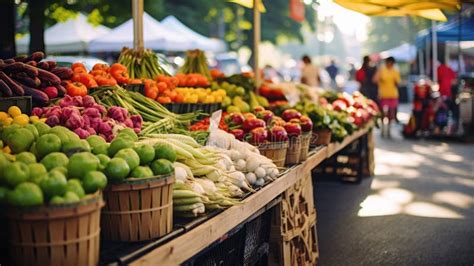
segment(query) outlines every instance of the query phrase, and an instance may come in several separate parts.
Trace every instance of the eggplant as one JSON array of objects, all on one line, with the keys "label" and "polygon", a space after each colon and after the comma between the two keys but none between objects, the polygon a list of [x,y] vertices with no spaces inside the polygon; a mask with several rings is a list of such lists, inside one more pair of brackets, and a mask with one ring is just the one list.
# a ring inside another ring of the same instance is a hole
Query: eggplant
[{"label": "eggplant", "polygon": [[38,63],[37,62],[37,67],[41,69],[49,71],[49,64],[47,62],[43,61],[42,61]]},{"label": "eggplant", "polygon": [[21,72],[25,72],[29,76],[32,78],[38,76],[38,68],[35,67],[24,63],[18,62],[14,62],[5,66],[3,70],[5,73],[12,74]]},{"label": "eggplant", "polygon": [[37,52],[35,52],[30,55],[29,59],[34,61],[39,62],[44,59],[45,55],[43,52],[39,51]]},{"label": "eggplant", "polygon": [[46,105],[49,101],[49,98],[47,94],[42,91],[38,89],[36,89],[23,85],[22,86],[23,90],[24,88],[25,95],[30,96],[31,96],[33,101],[38,104],[42,106]]},{"label": "eggplant", "polygon": [[38,69],[38,76],[41,81],[42,84],[51,85],[53,86],[61,83],[61,79],[59,77],[52,73],[48,71],[42,69]]},{"label": "eggplant", "polygon": [[25,63],[31,66],[37,67],[37,64],[39,64],[35,61],[29,61]]},{"label": "eggplant", "polygon": [[58,96],[64,96],[67,92],[66,88],[63,86],[59,84],[60,85],[55,85],[56,89],[57,87],[58,92]]},{"label": "eggplant", "polygon": [[41,81],[39,78],[35,77],[34,79],[30,77],[25,73],[23,72],[18,72],[20,73],[13,74],[12,77],[17,82],[30,87],[35,88],[39,87],[41,85]]},{"label": "eggplant", "polygon": [[47,62],[49,66],[49,70],[52,70],[56,68],[57,66],[57,62],[55,61],[45,61]]},{"label": "eggplant", "polygon": [[0,71],[0,80],[3,80],[15,95],[22,96],[24,95],[24,91],[21,85],[16,82],[12,80],[9,76],[7,76],[4,72]]},{"label": "eggplant", "polygon": [[12,91],[9,87],[4,81],[0,79],[0,92],[2,96],[7,97],[11,97],[13,96],[13,92]]},{"label": "eggplant", "polygon": [[66,67],[57,67],[51,70],[51,72],[57,76],[62,80],[66,80],[71,78],[73,74],[73,72],[70,68]]},{"label": "eggplant", "polygon": [[15,63],[15,60],[13,59],[8,59],[4,60],[5,65],[6,64],[10,64]]}]

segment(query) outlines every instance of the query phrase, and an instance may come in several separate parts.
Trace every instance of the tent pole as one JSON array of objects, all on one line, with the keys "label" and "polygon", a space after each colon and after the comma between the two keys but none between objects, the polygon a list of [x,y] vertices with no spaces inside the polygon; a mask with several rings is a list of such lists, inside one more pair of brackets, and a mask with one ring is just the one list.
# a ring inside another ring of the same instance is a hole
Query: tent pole
[{"label": "tent pole", "polygon": [[433,36],[432,40],[433,52],[432,69],[432,73],[433,81],[436,85],[438,83],[437,70],[437,66],[436,68],[437,62],[437,56],[438,58],[437,52],[438,54],[437,45],[437,41],[436,22],[434,21],[432,21]]},{"label": "tent pole", "polygon": [[418,53],[418,57],[419,65],[420,75],[424,75],[425,74],[424,59],[423,53],[424,53],[422,49],[420,49]]},{"label": "tent pole", "polygon": [[132,11],[134,30],[134,42],[133,42],[135,50],[142,51],[144,48],[143,24],[144,2],[143,0],[142,0],[132,0]]},{"label": "tent pole", "polygon": [[254,32],[253,30],[254,36],[253,48],[254,60],[254,67],[253,65],[255,76],[255,81],[257,88],[260,86],[260,81],[259,60],[259,51],[260,37],[261,37],[260,33],[261,29],[260,18],[260,12],[259,8],[261,0],[253,0],[253,24]]},{"label": "tent pole", "polygon": [[458,75],[461,74],[461,70],[462,64],[461,65],[462,57],[461,41],[462,35],[462,7],[463,7],[461,3],[461,9],[459,13],[459,17],[458,38]]}]

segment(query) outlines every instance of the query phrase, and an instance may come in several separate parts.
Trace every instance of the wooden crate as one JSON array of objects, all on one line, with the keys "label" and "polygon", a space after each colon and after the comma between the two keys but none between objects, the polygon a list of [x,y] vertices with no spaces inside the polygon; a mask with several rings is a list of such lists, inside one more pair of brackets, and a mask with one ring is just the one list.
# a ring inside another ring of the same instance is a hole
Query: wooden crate
[{"label": "wooden crate", "polygon": [[314,207],[312,183],[311,178],[311,174],[307,173],[306,176],[297,181],[296,184],[283,193],[283,199],[281,203],[277,205],[274,213],[271,230],[269,265],[314,265],[319,257],[316,229],[316,211]]},{"label": "wooden crate", "polygon": [[174,175],[170,175],[164,177],[145,179],[128,179],[121,183],[109,185],[104,191],[104,197],[106,204],[102,213],[102,235],[104,239],[111,240],[127,241],[131,242],[148,240],[163,236],[171,232],[173,227],[172,198],[173,191]]},{"label": "wooden crate", "polygon": [[10,237],[10,255],[13,265],[85,265],[90,266],[97,265],[99,261],[100,212],[100,210],[104,204],[101,195],[98,194],[78,204],[50,207],[42,207],[29,210],[21,210],[13,209],[8,212],[9,229]]}]

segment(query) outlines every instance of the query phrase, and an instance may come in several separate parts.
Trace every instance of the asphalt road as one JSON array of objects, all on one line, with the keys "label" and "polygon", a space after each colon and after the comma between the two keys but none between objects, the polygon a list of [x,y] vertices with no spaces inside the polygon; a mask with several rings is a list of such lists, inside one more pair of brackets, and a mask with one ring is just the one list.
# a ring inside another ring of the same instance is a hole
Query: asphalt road
[{"label": "asphalt road", "polygon": [[396,134],[391,140],[381,139],[377,133],[376,148],[376,175],[371,178],[366,178],[358,185],[336,182],[320,182],[314,179],[314,190],[318,221],[317,229],[320,253],[319,265],[474,265],[474,144],[421,140],[409,141]]}]

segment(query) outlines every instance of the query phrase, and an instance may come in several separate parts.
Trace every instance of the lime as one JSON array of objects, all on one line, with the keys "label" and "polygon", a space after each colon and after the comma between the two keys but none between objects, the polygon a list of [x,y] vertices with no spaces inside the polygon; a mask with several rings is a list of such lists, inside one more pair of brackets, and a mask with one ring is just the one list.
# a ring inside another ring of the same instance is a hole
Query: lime
[{"label": "lime", "polygon": [[149,166],[139,166],[132,170],[131,174],[130,172],[130,177],[137,178],[144,178],[153,177],[154,175],[154,174],[152,170]]},{"label": "lime", "polygon": [[0,204],[6,203],[6,200],[7,192],[10,190],[6,187],[0,186]]},{"label": "lime", "polygon": [[114,158],[121,158],[127,161],[127,165],[128,164],[130,169],[132,170],[138,166],[140,165],[140,158],[136,152],[131,148],[127,148],[119,151],[115,154]]},{"label": "lime", "polygon": [[154,146],[155,152],[155,159],[164,159],[168,160],[172,162],[176,161],[176,153],[173,146],[171,144],[165,143],[158,143]]},{"label": "lime", "polygon": [[155,152],[154,147],[148,144],[142,144],[144,145],[139,145],[134,147],[135,152],[137,153],[140,158],[140,165],[146,165],[153,161],[155,156]]},{"label": "lime", "polygon": [[43,204],[44,199],[43,197],[43,193],[39,186],[33,183],[29,182],[24,182],[15,187],[15,189],[7,192],[7,202],[12,205],[22,207],[34,206]]},{"label": "lime", "polygon": [[2,134],[2,141],[6,143],[9,135],[16,130],[20,128],[20,127],[21,126],[13,124],[15,125],[11,125],[3,129]]},{"label": "lime", "polygon": [[54,205],[66,204],[65,203],[65,201],[63,197],[59,196],[53,196],[49,202],[49,204]]},{"label": "lime", "polygon": [[92,149],[93,149],[101,144],[105,144],[106,143],[105,139],[97,135],[90,135],[86,140],[89,144]]},{"label": "lime", "polygon": [[52,152],[45,156],[40,162],[45,166],[48,171],[56,167],[61,166],[67,166],[69,161],[68,157],[64,154],[59,152]]},{"label": "lime", "polygon": [[108,151],[110,144],[108,143],[103,143],[105,144],[100,144],[94,147],[92,147],[92,153],[96,154],[101,154],[108,155]]},{"label": "lime", "polygon": [[5,167],[8,165],[12,163],[6,158],[2,152],[0,152],[0,185],[4,183]]},{"label": "lime", "polygon": [[7,142],[8,145],[11,149],[14,154],[17,154],[23,151],[28,151],[30,147],[34,140],[34,136],[28,129],[22,128],[20,128],[13,131],[13,132],[8,135]]},{"label": "lime", "polygon": [[53,152],[59,152],[61,149],[62,142],[58,136],[54,134],[49,133],[41,136],[39,138],[35,145],[36,152],[40,159],[47,155]]},{"label": "lime", "polygon": [[90,152],[90,147],[87,141],[86,140],[82,140],[78,138],[79,139],[70,139],[63,143],[61,151],[64,153],[69,154],[75,153],[78,152]]},{"label": "lime", "polygon": [[58,171],[67,177],[68,175],[68,171],[66,167],[67,166],[57,166],[50,170],[50,172],[54,171]]},{"label": "lime", "polygon": [[164,159],[158,159],[154,161],[153,161],[151,165],[150,165],[154,175],[166,175],[172,173],[174,168],[173,167],[172,163],[168,160]]},{"label": "lime", "polygon": [[16,156],[16,161],[18,161],[22,162],[26,164],[32,164],[38,162],[36,161],[36,157],[33,153],[29,152],[25,152],[27,151],[23,152],[22,152],[17,155]]},{"label": "lime", "polygon": [[70,130],[65,127],[61,126],[55,126],[50,129],[48,133],[53,134],[54,134],[59,137],[62,143],[67,142],[65,141],[69,140],[69,136],[67,132],[70,132]]},{"label": "lime", "polygon": [[112,182],[116,182],[121,181],[128,176],[129,172],[130,172],[130,168],[126,161],[124,159],[120,158],[112,158],[108,164],[107,165],[104,172],[109,180]]},{"label": "lime", "polygon": [[89,194],[96,192],[97,190],[101,190],[105,188],[107,184],[107,178],[102,172],[96,171],[91,171],[86,174],[83,179],[83,186],[86,193]]},{"label": "lime", "polygon": [[97,170],[100,164],[100,160],[96,156],[89,152],[79,152],[81,153],[76,153],[70,157],[69,162],[67,167],[68,169],[68,174],[69,178],[73,178],[82,179],[88,172]]},{"label": "lime", "polygon": [[39,136],[39,132],[35,126],[31,124],[27,124],[29,125],[24,126],[24,128],[29,130],[33,135],[35,140],[37,140]]},{"label": "lime", "polygon": [[85,192],[80,180],[76,179],[71,179],[67,181],[67,186],[66,190],[74,192],[79,198],[83,198],[85,196]]},{"label": "lime", "polygon": [[13,188],[17,185],[28,180],[30,176],[29,168],[28,167],[25,163],[19,162],[13,162],[15,163],[8,164],[4,169],[5,171],[4,176],[4,180],[5,184]]},{"label": "lime", "polygon": [[3,149],[4,145],[2,140],[0,138],[0,149]]},{"label": "lime", "polygon": [[40,136],[41,136],[49,132],[50,130],[50,126],[43,122],[35,122],[33,125],[35,126]]},{"label": "lime", "polygon": [[111,158],[112,157],[119,151],[126,148],[131,148],[134,146],[134,142],[131,138],[122,136],[122,137],[115,138],[110,144],[110,145],[108,149],[108,154]]},{"label": "lime", "polygon": [[72,191],[67,191],[64,195],[64,203],[75,203],[80,201],[80,197],[75,193]]},{"label": "lime", "polygon": [[30,174],[30,179],[28,180],[34,183],[39,184],[43,177],[44,178],[47,174],[47,170],[45,166],[43,164],[39,163],[33,163],[28,165],[29,170]]},{"label": "lime", "polygon": [[110,161],[111,160],[107,155],[103,154],[99,154],[95,156],[99,159],[100,162],[99,169],[100,170],[104,170],[107,165]]},{"label": "lime", "polygon": [[45,197],[48,199],[52,198],[54,196],[59,196],[63,195],[66,191],[67,187],[67,180],[66,178],[61,172],[57,171],[52,171],[48,173],[48,175],[40,182],[40,186],[43,192]]},{"label": "lime", "polygon": [[138,140],[138,137],[133,129],[128,127],[123,129],[122,129],[117,136],[117,137],[121,138],[119,137],[127,136],[133,140],[134,142]]}]

